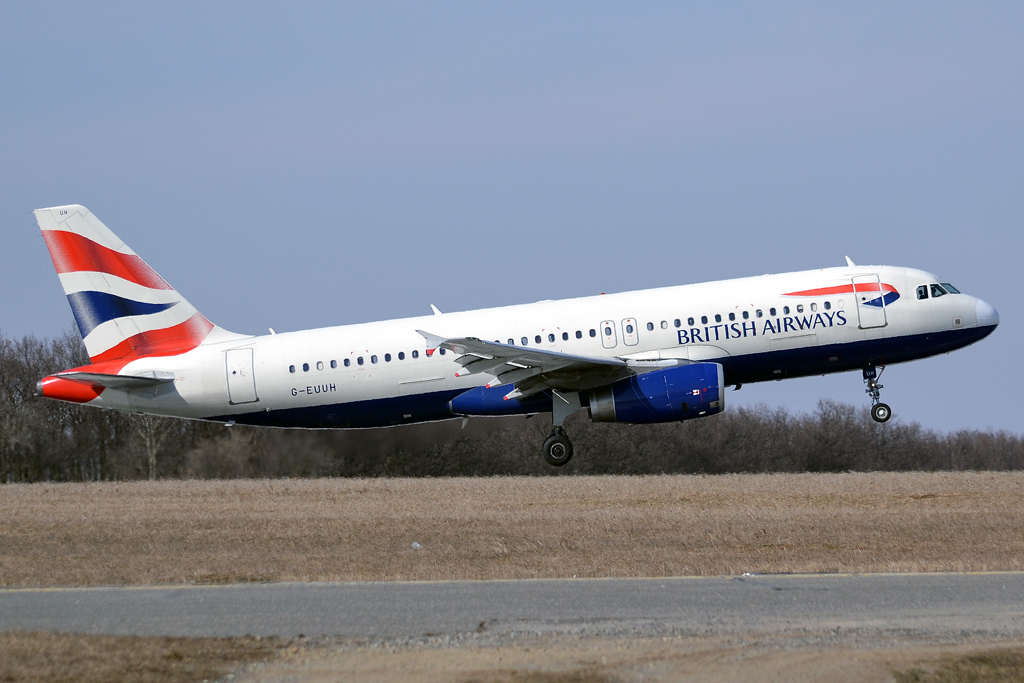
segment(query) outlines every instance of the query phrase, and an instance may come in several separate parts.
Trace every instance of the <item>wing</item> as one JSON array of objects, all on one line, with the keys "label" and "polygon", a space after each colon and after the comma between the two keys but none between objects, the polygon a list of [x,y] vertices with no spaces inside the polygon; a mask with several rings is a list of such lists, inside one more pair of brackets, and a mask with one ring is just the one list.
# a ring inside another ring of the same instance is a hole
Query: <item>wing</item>
[{"label": "wing", "polygon": [[676,364],[680,361],[635,361],[626,359],[585,356],[487,341],[471,337],[445,338],[420,330],[416,331],[427,340],[429,356],[437,347],[451,351],[459,356],[455,361],[464,367],[456,376],[484,373],[496,377],[487,384],[487,388],[505,384],[514,384],[514,389],[507,395],[506,399],[520,399],[548,389],[564,392],[579,392],[602,386],[644,371]]}]

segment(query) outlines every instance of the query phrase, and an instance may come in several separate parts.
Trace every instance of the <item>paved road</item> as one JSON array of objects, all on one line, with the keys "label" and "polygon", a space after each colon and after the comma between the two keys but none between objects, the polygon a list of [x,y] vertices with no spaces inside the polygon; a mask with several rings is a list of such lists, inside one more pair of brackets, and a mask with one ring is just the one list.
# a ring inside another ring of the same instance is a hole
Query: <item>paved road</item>
[{"label": "paved road", "polygon": [[645,634],[666,633],[714,634],[801,629],[861,629],[1004,638],[1024,636],[1024,573],[976,574],[763,575],[732,577],[660,579],[603,579],[478,582],[279,584],[218,586],[0,590],[0,630],[27,629],[89,633],[198,636],[267,635],[329,635],[375,637],[414,637],[429,634],[544,632]]}]

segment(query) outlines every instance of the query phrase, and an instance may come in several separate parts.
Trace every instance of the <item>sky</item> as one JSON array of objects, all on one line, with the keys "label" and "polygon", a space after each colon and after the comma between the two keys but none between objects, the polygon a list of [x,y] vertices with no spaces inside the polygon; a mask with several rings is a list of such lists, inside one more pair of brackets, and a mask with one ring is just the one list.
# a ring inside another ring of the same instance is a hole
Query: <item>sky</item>
[{"label": "sky", "polygon": [[[990,428],[1022,433],[1021,297],[1016,295],[1024,216],[1024,9],[1020,3],[500,3],[120,3],[4,2],[0,9],[0,333],[53,337],[74,323],[31,211],[45,206],[84,203],[213,322],[237,332],[284,331],[426,314],[431,304],[452,311],[839,265],[847,254],[858,264],[890,264],[925,269],[996,306],[1002,323],[993,336],[965,350],[886,369],[883,396],[897,419],[940,431]],[[727,397],[729,407],[757,404],[811,412],[822,398],[868,406],[859,372],[745,386]]]}]

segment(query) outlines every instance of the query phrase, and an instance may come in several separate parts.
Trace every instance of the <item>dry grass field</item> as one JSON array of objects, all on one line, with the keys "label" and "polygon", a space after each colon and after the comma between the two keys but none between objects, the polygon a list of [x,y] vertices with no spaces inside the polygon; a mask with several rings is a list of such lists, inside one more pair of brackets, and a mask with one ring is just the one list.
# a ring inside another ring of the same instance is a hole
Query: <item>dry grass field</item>
[{"label": "dry grass field", "polygon": [[716,575],[749,572],[868,572],[1021,570],[1024,564],[1024,472],[888,473],[449,479],[361,479],[202,481],[0,485],[0,585],[8,587],[285,581],[403,580]]}]

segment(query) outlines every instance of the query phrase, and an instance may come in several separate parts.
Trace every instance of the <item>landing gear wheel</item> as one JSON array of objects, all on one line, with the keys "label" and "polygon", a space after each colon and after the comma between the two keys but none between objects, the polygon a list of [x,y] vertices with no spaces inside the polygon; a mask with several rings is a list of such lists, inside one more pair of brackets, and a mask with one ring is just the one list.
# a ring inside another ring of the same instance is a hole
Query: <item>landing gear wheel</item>
[{"label": "landing gear wheel", "polygon": [[544,442],[542,448],[542,455],[545,461],[552,466],[559,467],[563,466],[569,462],[573,455],[573,447],[567,435],[560,429],[556,429]]},{"label": "landing gear wheel", "polygon": [[891,416],[891,409],[886,403],[878,403],[871,407],[871,416],[876,422],[883,423],[889,420]]}]

